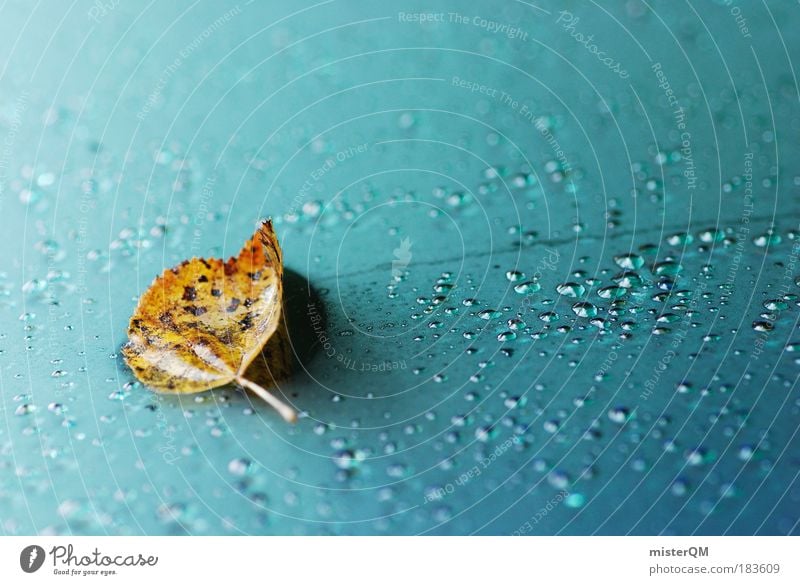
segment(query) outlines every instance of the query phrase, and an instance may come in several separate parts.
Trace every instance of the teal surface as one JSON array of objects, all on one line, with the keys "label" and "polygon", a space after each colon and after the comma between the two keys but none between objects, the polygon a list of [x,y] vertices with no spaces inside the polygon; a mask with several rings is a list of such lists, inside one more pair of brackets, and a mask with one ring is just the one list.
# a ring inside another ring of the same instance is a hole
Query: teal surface
[{"label": "teal surface", "polygon": [[[3,236],[0,286],[0,534],[797,534],[800,515],[799,297],[800,193],[797,3],[785,2],[432,2],[294,1],[222,3],[32,2],[11,0],[0,3],[0,218]],[[136,300],[157,274],[189,257],[234,255],[261,217],[273,216],[288,268],[286,303],[300,365],[279,391],[303,413],[295,427],[232,387],[181,398],[155,395],[135,382],[119,353]]]}]

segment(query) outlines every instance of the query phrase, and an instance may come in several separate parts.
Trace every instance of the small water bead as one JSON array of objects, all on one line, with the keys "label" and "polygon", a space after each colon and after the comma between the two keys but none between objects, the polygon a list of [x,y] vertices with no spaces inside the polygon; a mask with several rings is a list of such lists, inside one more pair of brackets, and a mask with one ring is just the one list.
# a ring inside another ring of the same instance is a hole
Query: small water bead
[{"label": "small water bead", "polygon": [[661,180],[652,176],[645,181],[645,187],[648,191],[652,192],[660,190],[662,186]]},{"label": "small water bead", "polygon": [[32,205],[40,201],[42,194],[39,190],[35,189],[22,189],[19,193],[19,201],[24,205]]},{"label": "small water bead", "polygon": [[587,302],[578,302],[572,305],[572,309],[575,314],[580,317],[595,317],[598,313],[597,307],[591,303]]},{"label": "small water bead", "polygon": [[515,292],[523,295],[535,293],[541,289],[541,285],[536,282],[526,282],[515,285],[514,288]]},{"label": "small water bead", "polygon": [[517,173],[512,176],[510,180],[511,185],[516,188],[522,188],[534,185],[537,183],[535,175],[531,173]]},{"label": "small water bead", "polygon": [[512,331],[506,331],[497,335],[497,339],[502,342],[509,341],[516,339],[516,333]]},{"label": "small water bead", "polygon": [[446,283],[442,283],[434,285],[434,291],[437,293],[446,294],[450,292],[454,287],[454,285]]},{"label": "small water bead", "polygon": [[447,204],[453,207],[462,207],[468,204],[472,201],[472,195],[467,192],[458,191],[451,194],[447,196],[446,200]]},{"label": "small water bead", "polygon": [[15,409],[15,416],[24,416],[32,413],[36,411],[37,407],[33,404],[26,403],[19,406]]},{"label": "small water bead", "polygon": [[659,323],[673,323],[678,321],[682,318],[678,315],[673,313],[665,313],[661,315],[655,320]]},{"label": "small water bead", "polygon": [[31,294],[40,293],[46,290],[48,286],[47,280],[42,279],[33,279],[28,281],[23,284],[22,289],[23,293],[27,294]]},{"label": "small water bead", "polygon": [[644,282],[642,278],[638,273],[630,271],[626,271],[616,275],[612,278],[617,284],[619,286],[625,288],[638,288],[642,286]]},{"label": "small water bead", "polygon": [[494,309],[486,309],[479,312],[478,315],[481,319],[486,320],[490,320],[502,316],[501,312]]},{"label": "small water bead", "polygon": [[598,296],[605,299],[616,299],[626,295],[627,293],[626,288],[619,286],[615,286],[611,286],[603,287],[597,291]]},{"label": "small water bead", "polygon": [[560,490],[566,489],[570,486],[571,480],[569,474],[561,470],[555,469],[549,473],[547,479],[549,484],[553,487]]},{"label": "small water bead", "polygon": [[621,268],[629,270],[637,270],[644,265],[644,258],[636,254],[630,253],[614,256],[614,262]]},{"label": "small water bead", "polygon": [[656,275],[661,276],[677,276],[683,269],[681,265],[676,262],[672,261],[666,261],[655,264],[653,271]]},{"label": "small water bead", "polygon": [[462,304],[465,306],[471,306],[476,305],[478,301],[476,299],[468,298],[462,300]]},{"label": "small water bead", "polygon": [[775,245],[779,244],[782,240],[781,236],[772,230],[767,230],[767,232],[763,234],[757,236],[753,238],[753,243],[758,247],[766,247],[771,245]]},{"label": "small water bead", "polygon": [[400,463],[395,463],[387,466],[386,472],[389,477],[396,478],[402,478],[406,475],[408,470],[406,466]]},{"label": "small water bead", "polygon": [[768,321],[753,321],[752,327],[755,331],[764,332],[768,332],[773,330],[774,326],[772,322]]},{"label": "small water bead", "polygon": [[399,116],[397,124],[399,128],[406,130],[414,126],[416,120],[413,114],[409,112],[404,112]]},{"label": "small water bead", "polygon": [[573,509],[582,507],[585,503],[586,499],[584,495],[576,492],[572,492],[566,497],[564,501],[565,505],[569,508],[573,508]]},{"label": "small water bead", "polygon": [[747,461],[751,460],[755,452],[754,446],[747,444],[741,446],[739,450],[737,455],[739,459],[743,461]]},{"label": "small water bead", "polygon": [[509,282],[517,282],[523,279],[525,275],[521,272],[516,270],[511,270],[506,272],[506,277]]},{"label": "small water bead", "polygon": [[361,462],[356,453],[350,450],[339,450],[334,456],[333,459],[334,464],[340,469],[345,470],[352,470],[358,467]]},{"label": "small water bead", "polygon": [[723,241],[725,237],[724,231],[716,228],[712,228],[701,231],[698,235],[699,240],[704,243],[715,243]]},{"label": "small water bead", "polygon": [[582,284],[573,282],[567,282],[558,285],[556,289],[559,294],[563,296],[575,298],[580,297],[584,295],[586,291],[585,287]]},{"label": "small water bead", "polygon": [[[671,279],[666,277],[662,277],[656,284],[657,288],[661,290],[670,291],[675,287],[675,281]],[[666,300],[667,296],[663,299]]]},{"label": "small water bead", "polygon": [[688,465],[693,466],[699,466],[709,462],[712,458],[709,454],[706,449],[702,447],[700,447],[693,449],[689,450],[685,453],[685,457]]},{"label": "small water bead", "polygon": [[682,497],[686,495],[689,491],[689,486],[688,482],[682,479],[676,479],[670,487],[671,494],[677,497]]},{"label": "small water bead", "polygon": [[504,166],[494,165],[496,166],[491,166],[484,169],[483,174],[484,179],[491,180],[499,178],[506,175],[506,170]]},{"label": "small water bead", "polygon": [[617,424],[624,424],[629,420],[630,416],[630,412],[627,408],[623,407],[616,407],[608,410],[608,418],[613,422]]},{"label": "small water bead", "polygon": [[67,408],[63,404],[55,402],[51,402],[53,403],[48,404],[48,410],[54,414],[58,416],[66,412]]},{"label": "small water bead", "polygon": [[108,399],[114,401],[124,401],[131,393],[123,389],[122,389],[111,392],[108,396]]},{"label": "small water bead", "polygon": [[543,312],[538,315],[539,319],[547,323],[553,322],[557,321],[560,317],[557,313],[553,312]]},{"label": "small water bead", "polygon": [[543,429],[547,432],[552,434],[556,433],[559,429],[560,425],[559,421],[555,420],[548,420],[543,423]]},{"label": "small water bead", "polygon": [[763,303],[763,307],[771,311],[780,311],[788,309],[789,305],[785,301],[777,299],[768,300]]},{"label": "small water bead", "polygon": [[228,465],[228,472],[237,477],[242,477],[248,474],[252,467],[252,461],[246,458],[235,458],[230,461]]},{"label": "small water bead", "polygon": [[686,232],[679,232],[666,237],[666,241],[669,245],[674,246],[687,245],[692,243],[694,239],[692,235]]},{"label": "small water bead", "polygon": [[480,442],[484,443],[488,442],[497,435],[497,431],[491,427],[487,427],[483,426],[476,429],[475,434],[475,438]]}]

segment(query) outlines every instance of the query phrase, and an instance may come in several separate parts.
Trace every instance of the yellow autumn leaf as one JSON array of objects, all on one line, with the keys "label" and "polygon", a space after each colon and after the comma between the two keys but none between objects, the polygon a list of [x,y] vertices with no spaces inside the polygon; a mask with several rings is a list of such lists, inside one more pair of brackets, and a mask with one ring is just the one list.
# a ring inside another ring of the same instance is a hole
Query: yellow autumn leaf
[{"label": "yellow autumn leaf", "polygon": [[126,362],[140,381],[159,393],[191,394],[234,383],[253,392],[272,406],[289,422],[297,420],[295,411],[261,386],[245,376],[245,372],[256,357],[263,351],[269,368],[282,375],[288,371],[287,350],[282,305],[283,277],[282,254],[270,220],[265,220],[237,256],[227,260],[194,258],[166,271],[155,280],[142,296],[130,320],[128,332],[129,340],[122,349]]}]

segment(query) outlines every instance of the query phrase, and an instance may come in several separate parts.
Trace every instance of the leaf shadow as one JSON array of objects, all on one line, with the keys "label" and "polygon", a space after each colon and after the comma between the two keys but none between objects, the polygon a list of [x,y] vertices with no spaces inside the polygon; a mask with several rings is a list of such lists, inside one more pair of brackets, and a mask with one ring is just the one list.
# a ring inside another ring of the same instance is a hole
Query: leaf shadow
[{"label": "leaf shadow", "polygon": [[[319,337],[319,332],[325,332],[327,324],[327,314],[318,291],[306,278],[293,270],[285,268],[283,282],[283,315],[278,329],[246,372],[248,378],[265,388],[273,388],[285,394],[280,385],[292,375],[300,375],[322,347]],[[286,398],[297,398],[296,393],[290,393]]]}]

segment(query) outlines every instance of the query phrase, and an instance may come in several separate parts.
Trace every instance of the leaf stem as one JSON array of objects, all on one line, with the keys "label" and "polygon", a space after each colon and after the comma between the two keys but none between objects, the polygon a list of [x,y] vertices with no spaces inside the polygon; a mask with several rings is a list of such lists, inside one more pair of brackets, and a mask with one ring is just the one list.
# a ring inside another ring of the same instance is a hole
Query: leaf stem
[{"label": "leaf stem", "polygon": [[287,422],[291,423],[295,423],[297,419],[297,414],[294,409],[280,400],[274,395],[269,392],[259,385],[241,376],[236,376],[235,381],[241,386],[252,391],[271,406],[276,409]]}]

